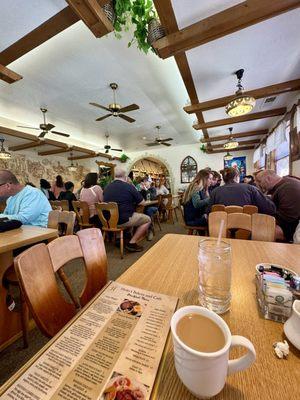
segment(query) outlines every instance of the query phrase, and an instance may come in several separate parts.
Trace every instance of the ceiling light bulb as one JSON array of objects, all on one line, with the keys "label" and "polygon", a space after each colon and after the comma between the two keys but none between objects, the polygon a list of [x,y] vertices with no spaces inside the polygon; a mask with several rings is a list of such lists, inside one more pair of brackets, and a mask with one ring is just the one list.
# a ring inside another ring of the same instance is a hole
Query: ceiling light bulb
[{"label": "ceiling light bulb", "polygon": [[241,69],[235,72],[236,75],[238,80],[236,95],[233,100],[232,100],[226,105],[225,110],[228,115],[232,117],[234,117],[246,114],[252,111],[254,107],[256,102],[254,97],[244,94],[244,89],[241,82],[243,75],[244,71],[245,70]]}]

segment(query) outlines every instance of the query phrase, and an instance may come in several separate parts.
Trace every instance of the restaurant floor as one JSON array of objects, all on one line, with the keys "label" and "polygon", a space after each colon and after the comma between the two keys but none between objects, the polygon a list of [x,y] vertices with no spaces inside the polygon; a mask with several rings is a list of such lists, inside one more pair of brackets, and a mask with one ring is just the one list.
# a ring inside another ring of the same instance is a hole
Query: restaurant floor
[{"label": "restaurant floor", "polygon": [[[26,350],[22,348],[22,337],[0,353],[0,386],[8,379],[36,353],[40,348],[46,344],[49,339],[43,336],[37,328],[29,332],[29,346]],[[108,262],[108,280],[115,280],[155,243],[163,236],[167,233],[171,233],[186,234],[180,219],[178,223],[175,221],[174,225],[170,223],[162,223],[162,232],[155,225],[155,236],[151,242],[143,241],[144,251],[139,253],[128,253],[125,249],[124,259],[120,258],[119,248],[115,247],[112,243],[107,244],[106,247]],[[78,261],[64,267],[75,293],[79,294],[83,286],[84,278],[84,272],[82,263]]]}]

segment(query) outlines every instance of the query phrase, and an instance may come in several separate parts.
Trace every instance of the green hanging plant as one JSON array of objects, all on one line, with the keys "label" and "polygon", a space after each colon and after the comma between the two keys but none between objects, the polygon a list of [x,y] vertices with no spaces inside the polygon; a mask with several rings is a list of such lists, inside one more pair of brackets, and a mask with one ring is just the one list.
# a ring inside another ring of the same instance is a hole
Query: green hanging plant
[{"label": "green hanging plant", "polygon": [[201,144],[200,149],[203,153],[207,153],[207,149],[206,144]]},{"label": "green hanging plant", "polygon": [[120,157],[120,161],[123,163],[125,163],[129,158],[126,154],[122,154]]}]

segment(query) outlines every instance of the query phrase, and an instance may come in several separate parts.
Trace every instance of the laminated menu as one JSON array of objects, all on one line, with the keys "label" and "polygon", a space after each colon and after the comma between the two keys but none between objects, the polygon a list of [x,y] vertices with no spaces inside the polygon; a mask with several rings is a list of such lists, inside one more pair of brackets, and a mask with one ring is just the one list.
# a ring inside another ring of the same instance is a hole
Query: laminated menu
[{"label": "laminated menu", "polygon": [[49,399],[64,400],[146,400],[150,398],[151,393],[169,330],[170,321],[177,304],[177,298],[144,290],[114,282],[110,282],[104,290],[59,335],[25,371],[21,376],[10,385],[2,395],[0,399],[21,400],[45,400]]}]

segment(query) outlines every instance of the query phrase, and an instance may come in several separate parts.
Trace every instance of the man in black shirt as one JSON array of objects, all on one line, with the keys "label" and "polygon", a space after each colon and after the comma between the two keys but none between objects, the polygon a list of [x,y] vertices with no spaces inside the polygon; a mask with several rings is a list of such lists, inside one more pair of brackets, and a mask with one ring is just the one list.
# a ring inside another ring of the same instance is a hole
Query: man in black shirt
[{"label": "man in black shirt", "polygon": [[145,201],[140,193],[136,189],[134,186],[126,182],[126,174],[124,170],[117,167],[115,171],[115,180],[105,188],[103,194],[105,202],[116,202],[118,205],[119,215],[118,226],[125,228],[133,227],[137,228],[133,236],[125,248],[130,251],[142,251],[144,248],[136,243],[146,235],[151,223],[150,217],[144,214],[136,213],[135,209],[137,205],[143,205]]},{"label": "man in black shirt", "polygon": [[69,204],[69,211],[74,211],[73,204],[72,206],[72,201],[76,201],[77,199],[74,194],[73,192],[74,188],[74,186],[73,182],[69,181],[65,183],[65,191],[60,192],[58,199],[59,200],[67,200]]}]

